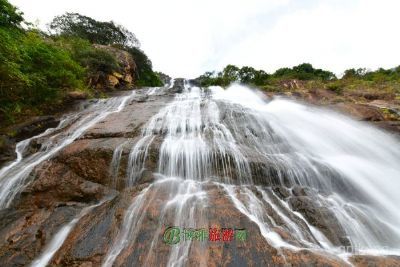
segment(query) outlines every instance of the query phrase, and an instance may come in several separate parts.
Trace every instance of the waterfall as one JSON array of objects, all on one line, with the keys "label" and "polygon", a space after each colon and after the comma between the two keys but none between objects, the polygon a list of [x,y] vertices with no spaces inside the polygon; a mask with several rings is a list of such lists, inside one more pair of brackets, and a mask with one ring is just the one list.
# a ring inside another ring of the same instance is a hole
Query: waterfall
[{"label": "waterfall", "polygon": [[[260,237],[265,247],[272,247],[276,252],[275,256],[283,265],[290,262],[287,256],[305,251],[328,256],[344,265],[349,264],[348,258],[354,255],[400,255],[400,195],[397,191],[400,187],[400,142],[390,134],[327,109],[313,107],[282,98],[268,98],[252,89],[236,84],[226,89],[219,87],[200,88],[176,79],[165,87],[144,89],[140,92],[154,99],[161,96],[170,101],[151,115],[137,136],[124,137],[115,145],[109,168],[111,187],[128,198],[123,216],[118,217],[110,243],[100,261],[104,267],[125,265],[156,266],[187,266],[193,264],[207,266],[214,257],[212,243],[187,240],[171,246],[163,243],[162,236],[167,227],[172,226],[182,229],[194,229],[232,226],[230,220],[255,228],[251,234]],[[15,197],[29,182],[29,175],[34,168],[60,151],[110,114],[122,111],[132,95],[97,102],[86,110],[66,116],[57,127],[16,145],[17,159],[0,170],[0,208],[9,207]],[[80,219],[103,202],[85,208],[71,221],[61,228],[32,265],[43,266],[49,263]],[[36,139],[42,140],[42,149],[31,155],[25,155],[31,141]],[[218,212],[226,212],[228,219],[219,216]],[[172,98],[170,89],[175,93]]]},{"label": "waterfall", "polygon": [[[294,250],[305,249],[329,252],[332,256],[346,254],[339,249],[338,239],[346,239],[351,246],[356,247],[358,253],[399,254],[400,243],[399,210],[396,206],[400,196],[395,189],[400,187],[400,149],[399,142],[389,135],[364,123],[354,121],[332,111],[310,107],[284,99],[267,99],[250,89],[240,85],[234,85],[225,90],[219,87],[199,88],[186,83],[183,92],[151,119],[143,129],[142,137],[132,149],[128,165],[131,170],[136,166],[136,178],[129,181],[133,185],[143,169],[147,151],[154,138],[163,138],[158,152],[159,156],[156,182],[132,200],[132,206],[137,208],[134,214],[128,210],[123,222],[123,230],[115,241],[103,266],[111,266],[119,260],[116,251],[122,254],[121,263],[127,256],[123,251],[131,247],[136,237],[125,233],[127,228],[143,229],[141,216],[147,212],[148,206],[143,206],[143,198],[153,198],[159,194],[167,194],[166,202],[162,205],[158,224],[153,229],[153,239],[149,246],[140,251],[148,256],[140,264],[147,266],[157,265],[155,248],[162,230],[167,224],[191,228],[208,227],[207,216],[208,196],[204,186],[211,183],[223,189],[236,208],[258,226],[262,235],[272,247]],[[309,188],[316,203],[328,209],[343,232],[332,238],[310,223],[304,215],[294,209],[288,200],[280,198],[273,189],[274,185],[294,190],[299,186]],[[187,242],[173,247],[169,253],[168,266],[187,266],[188,250],[197,244]],[[281,227],[291,236],[291,240],[284,240],[275,229]]]}]

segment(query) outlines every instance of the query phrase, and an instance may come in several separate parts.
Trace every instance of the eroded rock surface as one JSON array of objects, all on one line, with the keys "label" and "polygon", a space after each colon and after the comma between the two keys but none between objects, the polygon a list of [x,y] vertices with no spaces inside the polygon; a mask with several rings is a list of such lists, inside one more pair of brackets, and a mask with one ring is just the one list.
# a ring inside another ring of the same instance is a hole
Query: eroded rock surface
[{"label": "eroded rock surface", "polygon": [[[274,165],[273,157],[283,154],[296,160],[296,151],[286,146],[283,139],[271,132],[270,138],[281,153],[269,155],[271,162],[262,161],[258,152],[251,149],[250,142],[258,133],[250,127],[247,135],[242,137],[240,148],[248,160],[251,175],[254,179],[251,184],[241,184],[242,177],[224,165],[235,157],[218,151],[213,154],[215,163],[209,171],[214,175],[212,179],[204,181],[192,181],[174,177],[166,178],[158,173],[160,153],[166,133],[162,127],[154,129],[140,172],[133,185],[128,182],[128,162],[132,160],[132,151],[145,135],[142,131],[145,124],[168,103],[173,100],[173,95],[184,90],[184,80],[177,80],[168,92],[148,96],[146,90],[138,91],[120,112],[111,114],[94,125],[76,140],[54,156],[37,166],[29,177],[30,182],[10,207],[0,212],[0,266],[26,266],[41,255],[56,233],[80,214],[84,208],[100,203],[79,219],[60,247],[51,258],[50,266],[101,266],[110,256],[110,252],[117,253],[112,266],[163,266],[174,260],[174,256],[185,255],[180,263],[190,266],[301,266],[350,266],[350,262],[356,266],[400,266],[400,258],[393,256],[379,256],[353,255],[347,261],[344,257],[326,253],[314,236],[316,231],[323,234],[331,244],[337,247],[351,247],[343,228],[327,206],[328,200],[325,192],[305,186],[291,186],[290,176],[284,166]],[[200,228],[219,228],[246,229],[249,237],[244,241],[234,240],[229,242],[193,241],[186,251],[184,245],[180,248],[163,242],[163,234],[167,227],[185,223],[191,220]],[[233,112],[221,103],[220,110],[221,121],[237,120],[235,127],[246,127],[248,119],[238,112]],[[358,192],[344,182],[337,182],[338,187],[357,196]],[[232,174],[230,184],[223,184],[215,175]],[[119,159],[116,169],[111,168],[114,157]],[[340,178],[336,172],[326,169],[336,179]],[[204,129],[206,125],[200,125],[198,129]],[[124,237],[126,227],[128,235]]]}]

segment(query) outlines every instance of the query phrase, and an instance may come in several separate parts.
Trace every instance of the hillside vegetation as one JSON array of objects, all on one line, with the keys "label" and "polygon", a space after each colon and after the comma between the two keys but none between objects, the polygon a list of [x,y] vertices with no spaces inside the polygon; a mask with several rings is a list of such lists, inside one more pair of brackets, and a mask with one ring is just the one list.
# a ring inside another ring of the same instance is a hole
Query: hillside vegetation
[{"label": "hillside vegetation", "polygon": [[240,68],[233,65],[229,65],[219,72],[207,72],[193,81],[201,86],[209,86],[214,85],[226,87],[235,82],[258,88],[262,92],[272,97],[279,96],[288,97],[316,105],[323,105],[349,115],[358,120],[370,121],[390,131],[400,133],[400,66],[390,69],[380,69],[373,71],[363,68],[346,70],[340,79],[330,71],[314,68],[311,64],[305,63],[291,68],[282,68],[271,74],[247,66]]},{"label": "hillside vegetation", "polygon": [[[400,100],[400,66],[390,69],[379,69],[375,71],[371,71],[363,68],[355,69],[349,69],[345,71],[343,77],[339,78],[333,73],[329,71],[315,68],[310,64],[306,63],[290,68],[282,68],[271,74],[269,74],[264,71],[245,66],[241,68],[233,65],[229,65],[219,72],[207,72],[194,80],[202,86],[216,85],[225,87],[235,82],[257,87],[267,93],[292,93],[311,92],[319,90],[324,90],[333,93],[337,101],[346,100],[346,97],[353,97],[359,101],[366,101],[380,99],[397,101]],[[332,94],[330,99],[332,101]]]},{"label": "hillside vegetation", "polygon": [[139,42],[133,33],[122,26],[111,22],[101,22],[76,13],[68,13],[56,17],[49,25],[49,32],[43,32],[24,20],[23,14],[6,0],[0,0],[0,127],[15,123],[28,116],[45,114],[64,103],[69,92],[74,91],[83,92],[87,95],[95,94],[102,95],[106,89],[99,85],[98,81],[110,74],[120,73],[122,67],[115,54],[106,49],[98,48],[108,46],[122,50],[130,54],[134,60],[135,68],[128,82],[132,81],[135,86],[160,86],[162,83],[158,75],[153,71],[151,62],[144,52],[139,48]]}]

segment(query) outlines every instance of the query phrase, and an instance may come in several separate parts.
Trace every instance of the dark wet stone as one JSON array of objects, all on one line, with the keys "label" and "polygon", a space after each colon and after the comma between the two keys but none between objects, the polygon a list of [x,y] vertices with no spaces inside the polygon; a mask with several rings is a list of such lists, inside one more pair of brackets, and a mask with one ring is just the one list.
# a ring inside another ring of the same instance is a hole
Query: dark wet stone
[{"label": "dark wet stone", "polygon": [[286,188],[282,186],[276,186],[272,187],[273,191],[280,197],[284,199],[285,199],[291,195],[289,190]]}]

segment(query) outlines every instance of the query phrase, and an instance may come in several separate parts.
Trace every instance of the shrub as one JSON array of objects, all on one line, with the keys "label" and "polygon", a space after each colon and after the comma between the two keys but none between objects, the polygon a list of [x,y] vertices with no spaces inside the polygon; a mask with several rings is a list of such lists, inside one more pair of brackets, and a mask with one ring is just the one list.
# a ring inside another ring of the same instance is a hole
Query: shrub
[{"label": "shrub", "polygon": [[327,85],[327,89],[338,94],[342,94],[344,89],[342,84],[341,84],[337,82],[333,82],[328,84]]},{"label": "shrub", "polygon": [[76,37],[67,38],[63,37],[59,38],[55,38],[57,45],[69,51],[73,59],[86,69],[87,73],[89,77],[99,72],[109,74],[120,71],[120,67],[118,61],[113,55],[106,51],[102,49],[98,49],[92,46],[89,41]]},{"label": "shrub", "polygon": [[125,47],[124,49],[130,53],[133,57],[135,61],[137,68],[136,75],[136,84],[139,86],[152,86],[154,87],[158,86],[162,86],[163,84],[159,76],[153,71],[152,66],[152,62],[142,50],[136,47]]},{"label": "shrub", "polygon": [[40,105],[52,102],[54,100],[60,98],[67,89],[81,87],[83,78],[84,70],[78,63],[73,60],[69,52],[57,46],[50,40],[45,40],[36,31],[31,31],[15,35],[12,30],[0,29],[0,35],[6,40],[0,46],[2,61],[0,65],[0,74],[1,78],[0,87],[0,102],[2,115],[12,121],[15,114],[19,113],[26,107],[33,105]]}]

